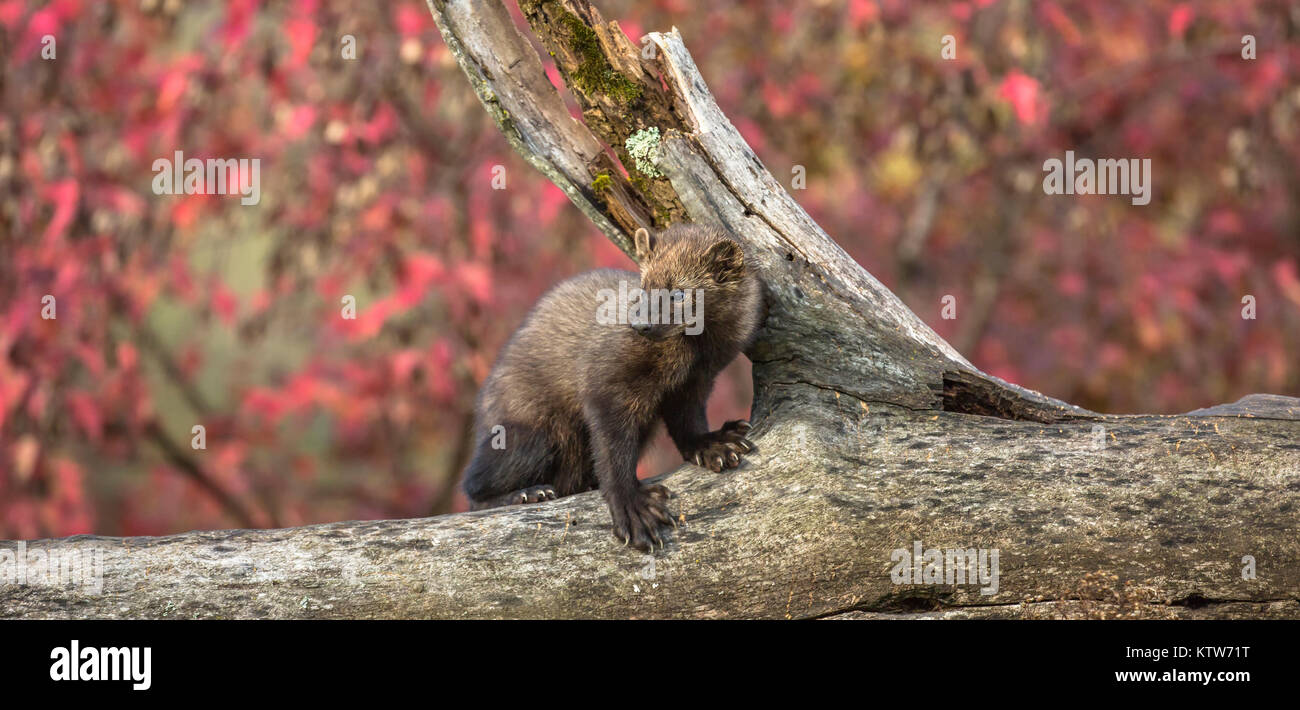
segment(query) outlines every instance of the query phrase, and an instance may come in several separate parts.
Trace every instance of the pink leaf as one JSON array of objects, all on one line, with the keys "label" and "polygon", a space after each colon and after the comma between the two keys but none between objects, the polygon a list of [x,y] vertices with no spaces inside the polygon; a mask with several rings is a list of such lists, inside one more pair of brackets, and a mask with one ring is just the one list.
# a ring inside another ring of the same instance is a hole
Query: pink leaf
[{"label": "pink leaf", "polygon": [[223,282],[218,282],[214,288],[211,297],[211,306],[222,322],[228,326],[234,323],[238,301],[234,293]]},{"label": "pink leaf", "polygon": [[1194,13],[1192,8],[1187,3],[1183,3],[1176,6],[1170,14],[1168,24],[1168,30],[1170,35],[1174,37],[1181,37],[1194,19]]},{"label": "pink leaf", "polygon": [[1004,79],[999,87],[998,96],[1011,104],[1018,119],[1021,123],[1028,125],[1034,125],[1044,120],[1047,114],[1047,108],[1041,96],[1039,82],[1017,70],[1012,70]]}]

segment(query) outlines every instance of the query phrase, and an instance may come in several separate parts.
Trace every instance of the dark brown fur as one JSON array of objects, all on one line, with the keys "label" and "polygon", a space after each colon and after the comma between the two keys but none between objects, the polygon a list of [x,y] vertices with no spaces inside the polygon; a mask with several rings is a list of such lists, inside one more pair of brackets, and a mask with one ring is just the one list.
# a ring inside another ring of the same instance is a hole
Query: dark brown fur
[{"label": "dark brown fur", "polygon": [[[683,457],[717,471],[739,465],[740,455],[751,450],[746,422],[731,422],[716,432],[709,432],[704,408],[715,377],[753,339],[762,318],[761,284],[740,245],[718,229],[686,225],[670,228],[654,238],[642,229],[635,235],[642,273],[605,269],[584,273],[562,282],[542,297],[503,349],[479,393],[476,410],[476,450],[464,476],[464,489],[475,509],[543,500],[600,488],[610,508],[616,537],[643,550],[660,541],[660,526],[673,523],[664,503],[669,494],[662,486],[641,486],[635,475],[636,462],[661,417]],[[628,288],[702,290],[703,332],[687,335],[685,324],[601,324],[597,318],[600,289],[618,290],[621,279]]]}]

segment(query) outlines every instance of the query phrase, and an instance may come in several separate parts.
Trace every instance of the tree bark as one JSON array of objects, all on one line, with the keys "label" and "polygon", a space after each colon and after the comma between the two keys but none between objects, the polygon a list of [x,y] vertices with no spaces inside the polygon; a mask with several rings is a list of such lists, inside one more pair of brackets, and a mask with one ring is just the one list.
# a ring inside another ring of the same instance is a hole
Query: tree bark
[{"label": "tree bark", "polygon": [[[593,492],[542,504],[416,520],[337,523],[293,529],[198,532],[158,538],[76,538],[30,544],[46,550],[103,550],[104,592],[38,585],[0,585],[0,615],[12,617],[596,617],[787,618],[1141,616],[1170,617],[1300,617],[1300,546],[1296,524],[1300,494],[1300,399],[1267,395],[1177,416],[1097,414],[991,377],[971,365],[831,240],[773,178],[718,108],[677,32],[653,33],[638,47],[584,0],[522,0],[520,8],[584,112],[574,121],[533,47],[498,0],[428,0],[433,17],[475,91],[512,146],[559,187],[611,239],[629,253],[632,230],[684,220],[719,223],[752,248],[767,287],[768,317],[750,357],[754,365],[753,452],[736,472],[716,474],[688,464],[660,478],[673,490],[680,524],[663,549],[644,556],[614,542],[605,503]],[[927,548],[998,550],[1001,565],[996,594],[976,584],[894,584],[895,549],[910,559],[915,541]]]}]

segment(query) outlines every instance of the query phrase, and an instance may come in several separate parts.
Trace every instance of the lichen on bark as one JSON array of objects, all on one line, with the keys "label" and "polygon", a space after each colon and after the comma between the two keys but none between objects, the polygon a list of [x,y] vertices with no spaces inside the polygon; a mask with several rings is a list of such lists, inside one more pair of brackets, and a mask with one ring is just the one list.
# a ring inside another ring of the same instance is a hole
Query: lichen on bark
[{"label": "lichen on bark", "polygon": [[660,142],[660,136],[658,127],[652,127],[638,131],[627,139],[624,146],[629,155],[634,161],[637,170],[652,178],[662,178],[664,174],[656,168],[654,163]]}]

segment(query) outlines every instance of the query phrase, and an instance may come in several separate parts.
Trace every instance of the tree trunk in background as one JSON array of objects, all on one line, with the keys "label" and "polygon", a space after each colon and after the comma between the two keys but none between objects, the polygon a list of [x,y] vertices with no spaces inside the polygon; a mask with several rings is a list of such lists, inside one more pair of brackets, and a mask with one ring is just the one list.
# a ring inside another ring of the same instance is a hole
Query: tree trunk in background
[{"label": "tree trunk in background", "polygon": [[[531,44],[497,0],[429,0],[434,19],[478,96],[511,145],[550,179],[625,252],[633,230],[687,220],[722,224],[751,247],[768,288],[769,316],[753,349],[755,451],[737,471],[717,474],[689,465],[661,477],[674,492],[681,526],[655,555],[638,554],[615,543],[603,499],[593,492],[543,504],[415,520],[331,524],[292,529],[197,532],[158,538],[77,538],[28,544],[28,550],[103,551],[103,593],[39,585],[0,585],[0,615],[14,617],[876,617],[1107,616],[1300,618],[1300,399],[1263,395],[1178,416],[1120,416],[1095,414],[986,375],[971,365],[831,240],[772,177],[718,108],[677,33],[653,33],[639,47],[583,0],[522,1],[521,10],[583,110],[584,122],[574,121]],[[996,549],[1000,556],[995,594],[991,584],[894,584],[895,549],[910,557],[916,541],[927,549]]]}]

